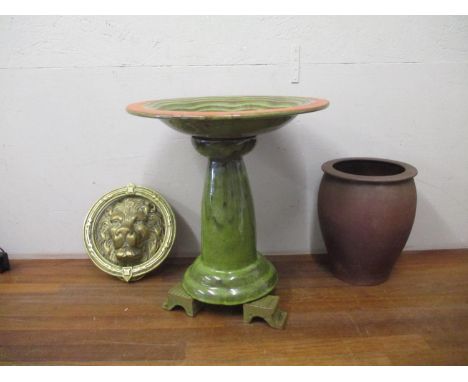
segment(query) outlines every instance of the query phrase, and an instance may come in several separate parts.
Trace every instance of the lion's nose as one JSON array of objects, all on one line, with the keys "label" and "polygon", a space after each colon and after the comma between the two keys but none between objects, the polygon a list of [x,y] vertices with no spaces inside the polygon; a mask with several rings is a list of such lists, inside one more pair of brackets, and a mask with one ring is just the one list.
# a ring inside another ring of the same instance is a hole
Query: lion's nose
[{"label": "lion's nose", "polygon": [[134,233],[133,224],[124,224],[116,230],[116,234],[119,235],[125,236],[130,233]]},{"label": "lion's nose", "polygon": [[127,227],[120,227],[120,228],[116,230],[116,235],[122,236],[126,236],[130,231],[131,230]]},{"label": "lion's nose", "polygon": [[124,245],[133,234],[133,229],[130,228],[126,226],[122,226],[115,231],[115,236],[114,240],[115,244],[116,247],[120,247]]}]

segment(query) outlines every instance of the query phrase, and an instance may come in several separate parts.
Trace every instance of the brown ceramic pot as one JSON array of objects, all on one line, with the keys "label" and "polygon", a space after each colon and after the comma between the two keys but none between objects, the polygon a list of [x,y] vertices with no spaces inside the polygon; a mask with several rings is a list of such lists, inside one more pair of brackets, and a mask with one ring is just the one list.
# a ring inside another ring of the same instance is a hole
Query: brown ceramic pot
[{"label": "brown ceramic pot", "polygon": [[413,179],[417,173],[417,169],[408,164],[391,160],[371,158],[347,158],[328,161],[321,166],[324,173],[320,186],[318,198],[318,212],[320,225],[329,256],[332,272],[339,278],[354,285],[376,285],[387,280],[395,263],[406,243],[413,225],[417,201],[415,184]]}]

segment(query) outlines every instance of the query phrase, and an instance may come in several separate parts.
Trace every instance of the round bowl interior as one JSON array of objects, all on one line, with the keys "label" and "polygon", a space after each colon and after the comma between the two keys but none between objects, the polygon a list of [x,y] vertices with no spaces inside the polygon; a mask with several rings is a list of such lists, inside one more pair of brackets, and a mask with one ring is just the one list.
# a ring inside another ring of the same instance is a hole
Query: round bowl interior
[{"label": "round bowl interior", "polygon": [[322,169],[326,174],[343,179],[356,181],[375,182],[388,182],[401,181],[413,178],[417,173],[417,169],[406,163],[386,159],[372,158],[344,158],[330,161],[323,164]]},{"label": "round bowl interior", "polygon": [[398,164],[386,161],[355,159],[357,160],[350,160],[337,162],[332,166],[337,170],[346,173],[354,175],[373,176],[388,176],[400,174],[404,172],[405,168]]},{"label": "round bowl interior", "polygon": [[203,118],[250,117],[272,115],[292,115],[305,112],[315,111],[316,109],[326,107],[329,101],[308,97],[272,96],[226,96],[224,97],[197,97],[154,100],[141,102],[129,105],[127,109],[130,113],[151,117],[160,118],[174,118],[178,117],[191,118]]},{"label": "round bowl interior", "polygon": [[131,104],[126,108],[129,113],[139,116],[162,119],[165,123],[179,131],[195,136],[211,138],[236,138],[252,136],[279,128],[298,114],[317,111],[328,107],[328,101],[309,97],[269,96],[229,96],[225,97],[207,97],[166,99],[147,101]]},{"label": "round bowl interior", "polygon": [[309,99],[301,97],[262,97],[258,96],[248,97],[233,96],[231,97],[212,97],[171,99],[167,100],[151,101],[147,103],[147,107],[151,107],[159,110],[197,112],[233,112],[285,108],[295,107],[308,103]]}]

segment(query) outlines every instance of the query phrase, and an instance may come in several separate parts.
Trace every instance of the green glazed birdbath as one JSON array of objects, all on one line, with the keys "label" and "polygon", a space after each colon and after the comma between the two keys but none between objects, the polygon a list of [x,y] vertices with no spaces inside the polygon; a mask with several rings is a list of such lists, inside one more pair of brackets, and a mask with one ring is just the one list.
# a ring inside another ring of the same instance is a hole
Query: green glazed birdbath
[{"label": "green glazed birdbath", "polygon": [[312,112],[326,108],[329,104],[327,100],[304,97],[255,96],[232,96],[228,97],[214,97],[167,99],[142,102],[129,105],[126,110],[133,115],[160,119],[172,128],[192,136],[192,143],[197,151],[208,158],[208,165],[203,196],[201,216],[201,253],[184,274],[182,288],[177,293],[186,293],[195,300],[203,303],[225,305],[239,305],[257,300],[269,294],[274,288],[278,279],[276,268],[256,249],[256,238],[254,208],[247,173],[242,157],[254,148],[257,134],[269,132],[279,128],[291,120],[298,114]]}]

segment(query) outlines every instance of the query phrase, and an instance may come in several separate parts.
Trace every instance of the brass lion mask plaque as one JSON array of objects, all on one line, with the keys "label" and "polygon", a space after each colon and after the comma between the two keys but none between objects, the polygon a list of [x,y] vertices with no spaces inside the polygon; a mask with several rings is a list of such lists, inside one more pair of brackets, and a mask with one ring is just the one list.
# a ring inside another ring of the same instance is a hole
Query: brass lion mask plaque
[{"label": "brass lion mask plaque", "polygon": [[169,205],[161,195],[150,189],[129,184],[128,186],[112,191],[100,198],[91,209],[86,218],[84,229],[84,237],[86,249],[91,259],[98,268],[127,282],[139,279],[159,265],[168,255],[175,239],[175,220],[174,215]]}]

